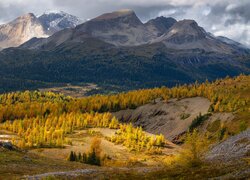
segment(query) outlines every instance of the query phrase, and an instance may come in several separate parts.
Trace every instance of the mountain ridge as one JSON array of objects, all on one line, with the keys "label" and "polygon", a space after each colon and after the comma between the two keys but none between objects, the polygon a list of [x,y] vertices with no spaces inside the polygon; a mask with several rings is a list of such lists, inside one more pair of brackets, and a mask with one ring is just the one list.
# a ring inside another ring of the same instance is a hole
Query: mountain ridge
[{"label": "mountain ridge", "polygon": [[2,49],[12,47],[16,47],[26,42],[34,37],[41,38],[49,37],[50,36],[56,32],[66,28],[72,28],[82,22],[81,20],[74,16],[63,12],[59,12],[61,13],[52,13],[48,14],[45,13],[40,16],[36,16],[32,13],[28,13],[20,16],[8,23],[1,25],[0,26],[0,48]]},{"label": "mountain ridge", "polygon": [[0,28],[0,47],[5,48],[12,46],[17,46],[21,44],[30,39],[30,37],[34,36],[47,37],[46,33],[44,31],[42,26],[34,14],[30,13],[29,13],[19,17],[7,24],[1,25]]},{"label": "mountain ridge", "polygon": [[[139,46],[147,44],[162,43],[169,49],[174,49],[178,50],[183,49],[201,49],[210,52],[214,52],[228,54],[242,53],[243,47],[227,43],[219,38],[213,36],[201,27],[193,20],[184,19],[184,20],[177,21],[173,18],[158,17],[150,20],[146,23],[142,23],[133,10],[121,10],[103,14],[84,23],[79,25],[71,30],[65,31],[65,34],[72,34],[65,39],[63,32],[59,32],[45,41],[41,39],[40,46],[38,40],[35,47],[32,43],[29,45],[24,47],[32,49],[34,48],[45,47],[47,43],[57,42],[59,38],[61,43],[83,41],[85,37],[93,37],[118,47],[135,46]],[[53,44],[60,45],[58,42]]]},{"label": "mountain ridge", "polygon": [[[194,21],[190,20],[178,21],[178,22],[171,18],[156,18],[149,23],[142,23],[135,13],[129,11],[124,13],[119,13],[104,15],[104,20],[90,20],[73,28],[65,29],[55,33],[48,38],[34,38],[18,47],[6,49],[0,52],[0,75],[6,79],[18,77],[19,79],[28,80],[32,82],[61,83],[97,83],[100,87],[117,86],[124,90],[153,87],[165,85],[166,86],[172,86],[199,81],[212,80],[229,76],[235,76],[243,73],[250,74],[250,51],[241,47],[220,41],[217,37],[213,36],[207,32]],[[16,90],[19,86],[14,86]]]},{"label": "mountain ridge", "polygon": [[154,34],[158,37],[165,33],[167,30],[177,22],[174,18],[170,17],[167,18],[162,16],[160,17],[156,17],[155,19],[151,19],[145,23],[145,25],[148,29],[150,31],[154,31],[152,32],[157,34]]}]

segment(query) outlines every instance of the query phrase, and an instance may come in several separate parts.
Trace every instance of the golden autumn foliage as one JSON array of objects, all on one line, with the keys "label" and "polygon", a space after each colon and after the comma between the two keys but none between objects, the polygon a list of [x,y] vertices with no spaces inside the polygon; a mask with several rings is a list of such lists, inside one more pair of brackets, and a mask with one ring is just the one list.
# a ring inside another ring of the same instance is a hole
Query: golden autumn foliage
[{"label": "golden autumn foliage", "polygon": [[171,166],[176,167],[176,166],[187,167],[194,167],[202,165],[203,160],[205,152],[207,152],[208,149],[211,142],[207,136],[199,134],[197,129],[195,129],[191,132],[188,132],[185,137],[185,141],[182,147],[183,147],[178,154],[165,158],[163,161],[167,166]]},{"label": "golden autumn foliage", "polygon": [[62,147],[64,143],[71,144],[66,137],[65,139],[65,135],[73,132],[73,130],[79,128],[102,127],[108,127],[117,128],[119,124],[117,119],[113,117],[110,113],[102,113],[104,114],[96,113],[71,113],[67,114],[63,114],[59,116],[51,116],[39,118],[40,117],[32,118],[25,118],[21,120],[10,121],[6,121],[5,123],[0,124],[0,128],[11,131],[18,134],[21,138],[21,140],[18,140],[15,144],[22,147],[44,147],[49,146]]},{"label": "golden autumn foliage", "polygon": [[249,111],[250,107],[250,98],[249,94],[250,88],[250,76],[241,75],[235,78],[228,78],[221,80],[217,80],[211,84],[207,82],[199,84],[197,83],[189,85],[178,86],[171,88],[162,87],[160,88],[138,90],[112,95],[96,95],[77,99],[49,92],[40,92],[36,91],[32,92],[26,91],[25,92],[9,93],[0,95],[0,123],[9,120],[22,119],[26,117],[28,118],[41,117],[41,116],[45,117],[51,114],[57,116],[64,113],[79,112],[83,113],[86,112],[113,112],[128,108],[132,109],[153,101],[158,98],[165,100],[172,98],[183,98],[200,96],[208,98],[211,102],[210,111],[220,112],[245,111]]},{"label": "golden autumn foliage", "polygon": [[160,135],[152,136],[148,135],[143,131],[141,127],[134,128],[132,125],[133,124],[121,124],[119,130],[116,132],[117,133],[110,138],[109,139],[110,141],[115,143],[117,144],[121,144],[128,148],[131,151],[142,152],[140,151],[154,152],[158,150],[158,152],[159,154],[161,150],[160,149],[165,146],[166,142],[166,141],[163,135],[162,134]]},{"label": "golden autumn foliage", "polygon": [[[113,142],[124,145],[131,150],[140,151],[152,151],[164,145],[164,137],[161,135],[155,138],[151,138],[144,133],[141,128],[135,128],[130,125],[119,124],[118,120],[112,116],[109,112],[113,112],[128,108],[132,109],[150,102],[154,103],[157,98],[164,100],[172,98],[183,98],[200,96],[208,98],[211,101],[210,112],[244,112],[248,113],[250,110],[250,76],[241,75],[234,78],[228,78],[221,80],[217,80],[213,83],[205,82],[200,84],[196,83],[189,85],[178,86],[171,88],[162,87],[160,88],[138,90],[112,95],[97,95],[78,99],[64,96],[61,94],[56,94],[49,92],[28,91],[22,92],[9,93],[0,95],[0,127],[16,133],[21,137],[21,140],[15,142],[21,147],[29,147],[52,146],[60,147],[66,143],[70,144],[65,135],[73,132],[73,130],[78,128],[101,127],[105,127],[113,129],[119,129],[116,135],[109,139]],[[248,126],[242,122],[241,130]]]}]

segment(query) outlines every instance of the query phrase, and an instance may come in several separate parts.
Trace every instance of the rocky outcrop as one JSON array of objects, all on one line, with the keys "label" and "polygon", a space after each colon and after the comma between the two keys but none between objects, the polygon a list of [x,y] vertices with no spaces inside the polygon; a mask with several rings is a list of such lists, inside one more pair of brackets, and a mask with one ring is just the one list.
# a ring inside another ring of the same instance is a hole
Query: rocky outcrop
[{"label": "rocky outcrop", "polygon": [[70,14],[66,13],[62,11],[56,12],[58,11],[50,11],[46,12],[37,18],[40,21],[44,28],[46,32],[46,34],[51,35],[57,32],[66,28],[73,28],[82,23],[84,22],[78,18],[77,17]]},{"label": "rocky outcrop", "polygon": [[42,25],[35,15],[31,13],[27,14],[19,17],[13,21],[7,24],[3,25],[0,26],[0,46],[1,48],[14,47],[18,46],[23,43],[32,38],[33,37],[48,37]]},{"label": "rocky outcrop", "polygon": [[156,36],[159,37],[168,31],[177,21],[173,18],[170,17],[168,18],[161,16],[162,17],[158,17],[154,19],[149,20],[145,25],[147,28],[147,30]]},{"label": "rocky outcrop", "polygon": [[0,25],[0,49],[2,49],[10,47],[16,47],[31,39],[35,37],[38,38],[44,38],[48,37],[56,32],[66,28],[72,28],[76,27],[76,25],[80,24],[82,21],[76,17],[66,13],[62,12],[53,12],[51,13],[45,13],[42,15],[38,17],[31,13],[26,14],[17,18],[9,23],[2,25]]},{"label": "rocky outcrop", "polygon": [[[147,31],[147,29],[132,10],[121,10],[110,13],[104,14],[93,19],[81,25],[75,29],[77,35],[85,33],[89,34],[94,37],[114,45],[119,46],[134,46],[147,43],[152,37],[152,34]],[[74,36],[77,38],[79,36]]]},{"label": "rocky outcrop", "polygon": [[220,143],[216,145],[210,150],[206,156],[206,159],[209,160],[218,160],[223,161],[223,162],[241,158],[245,156],[249,156],[250,152],[250,129],[247,130],[237,135],[231,137]]},{"label": "rocky outcrop", "polygon": [[151,43],[162,42],[164,43],[167,48],[174,49],[184,50],[191,49],[203,49],[204,51],[211,52],[218,52],[218,53],[222,52],[226,54],[230,54],[235,51],[235,47],[232,47],[231,45],[224,42],[213,36],[209,33],[208,33],[193,20],[183,20],[177,22],[165,33],[160,37],[159,38],[152,41]]},{"label": "rocky outcrop", "polygon": [[139,107],[134,110],[130,109],[126,110],[122,110],[113,114],[122,122],[132,123],[136,126],[140,126],[146,131],[155,134],[163,134],[168,140],[175,141],[178,136],[186,132],[191,124],[194,118],[200,114],[206,114],[208,111],[210,105],[210,101],[208,99],[200,97],[193,98],[187,98],[180,100],[172,99],[167,102],[162,102],[162,101],[144,105]]}]

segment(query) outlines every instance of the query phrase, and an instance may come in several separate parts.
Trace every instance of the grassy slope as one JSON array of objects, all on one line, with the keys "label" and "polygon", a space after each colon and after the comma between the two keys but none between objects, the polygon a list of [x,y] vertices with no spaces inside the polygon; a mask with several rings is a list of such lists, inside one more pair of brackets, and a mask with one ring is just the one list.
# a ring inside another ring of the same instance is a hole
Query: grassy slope
[{"label": "grassy slope", "polygon": [[[161,160],[164,155],[148,155],[144,153],[129,152],[126,148],[121,145],[116,145],[108,141],[107,141],[105,137],[109,137],[115,133],[115,130],[98,128],[94,128],[90,134],[88,130],[79,130],[75,131],[75,133],[68,135],[68,138],[72,140],[72,146],[66,145],[65,144],[65,148],[44,148],[30,149],[22,152],[16,151],[9,151],[0,149],[0,162],[1,166],[0,171],[0,179],[3,178],[18,178],[22,177],[26,175],[33,175],[45,173],[50,172],[61,172],[74,170],[81,169],[97,169],[93,176],[102,176],[99,174],[103,174],[103,169],[107,174],[115,174],[121,176],[121,177],[127,174],[130,168],[138,168],[161,166]],[[96,136],[102,139],[101,147],[104,154],[108,155],[111,159],[106,162],[104,167],[97,167],[79,163],[66,161],[66,159],[71,151],[77,152],[86,152],[90,149],[91,139]],[[163,150],[164,154],[173,154],[176,150],[176,146],[171,144]],[[124,170],[121,168],[121,174],[116,171],[112,173],[107,173],[116,167],[120,170],[118,167],[122,167],[126,169]],[[2,134],[8,134],[8,131],[3,131]],[[88,174],[87,177],[91,177]],[[112,167],[111,169],[107,167]]]},{"label": "grassy slope", "polygon": [[[22,176],[26,174],[35,174],[47,172],[52,171],[65,171],[72,170],[80,168],[88,168],[89,166],[83,164],[75,163],[68,162],[60,159],[55,159],[47,157],[43,157],[35,153],[31,153],[8,151],[1,151],[0,156],[0,162],[1,166],[0,171],[0,178],[13,178]],[[214,166],[214,164],[206,164],[201,167],[197,168],[176,168],[167,167],[165,170],[157,172],[157,174],[151,173],[145,175],[149,178],[155,177],[164,178],[182,178],[186,179],[191,177],[195,179],[205,178],[217,176],[222,176],[229,173],[238,171],[249,167],[246,162],[237,162],[226,164],[221,163]],[[215,85],[218,90],[218,92],[225,93],[228,91],[233,92],[234,97],[238,96],[242,99],[250,99],[250,78],[249,76],[239,81],[235,80],[233,81],[229,79],[221,82]],[[238,111],[234,112],[235,116],[235,119],[227,124],[230,132],[235,133],[239,131],[240,122],[245,121],[249,127],[250,107],[248,103],[244,108],[249,110],[245,111]],[[136,174],[125,172],[117,172],[109,174],[109,177],[122,179],[129,178],[141,178]],[[103,177],[97,174],[98,176]]]},{"label": "grassy slope", "polygon": [[[237,97],[239,97],[239,99],[243,99],[249,102],[250,102],[250,76],[247,76],[241,80],[237,80],[237,79],[232,81],[231,79],[224,80],[223,82],[219,84],[217,88],[221,91],[226,94],[231,91],[232,96]],[[249,103],[244,106],[244,108],[247,110],[241,111],[241,110],[234,112],[235,117],[233,120],[233,121],[227,123],[226,125],[228,129],[228,131],[232,134],[239,133],[240,129],[240,126],[241,122],[245,122],[247,127],[250,127],[250,105]]]},{"label": "grassy slope", "polygon": [[80,169],[87,168],[96,168],[83,164],[77,163],[73,163],[63,160],[53,159],[40,156],[33,153],[25,152],[10,151],[0,150],[0,162],[1,166],[0,171],[0,179],[12,179],[19,178],[25,175],[30,175],[49,172],[60,171],[67,171],[82,168]]},{"label": "grassy slope", "polygon": [[[79,175],[78,177],[70,176],[69,175],[68,179],[90,179],[88,178],[109,179],[181,179],[204,179],[214,177],[230,177],[229,174],[235,174],[237,178],[246,178],[247,174],[237,174],[237,172],[247,170],[249,167],[249,162],[245,161],[237,161],[233,163],[206,164],[201,167],[188,168],[178,167],[166,167],[163,169],[155,169],[139,168],[141,169],[135,168],[128,169],[124,168],[120,169],[121,168],[99,168],[93,174],[89,174]],[[18,179],[22,177],[27,174],[32,175],[40,174],[50,172],[62,172],[74,170],[79,169],[96,169],[96,167],[82,164],[78,163],[70,162],[59,160],[55,160],[39,156],[29,153],[16,152],[10,151],[12,152],[1,152],[0,155],[1,170],[0,173],[0,179]],[[57,178],[51,178],[54,179],[62,179],[66,176],[57,176]]]}]

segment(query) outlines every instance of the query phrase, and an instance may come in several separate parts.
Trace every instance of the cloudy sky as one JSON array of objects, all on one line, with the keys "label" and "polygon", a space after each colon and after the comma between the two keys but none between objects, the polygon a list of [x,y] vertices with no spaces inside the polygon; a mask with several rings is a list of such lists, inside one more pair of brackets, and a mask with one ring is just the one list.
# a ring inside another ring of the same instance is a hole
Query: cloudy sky
[{"label": "cloudy sky", "polygon": [[84,20],[90,19],[103,13],[126,8],[133,9],[141,20],[144,22],[151,18],[158,16],[174,17],[178,20],[185,19],[193,19],[197,21],[199,25],[203,27],[208,31],[213,33],[218,36],[220,35],[228,37],[250,47],[250,0],[0,0],[0,23],[5,23],[25,13],[31,12],[37,15],[41,14],[45,11],[52,10],[61,10],[76,15]]}]

